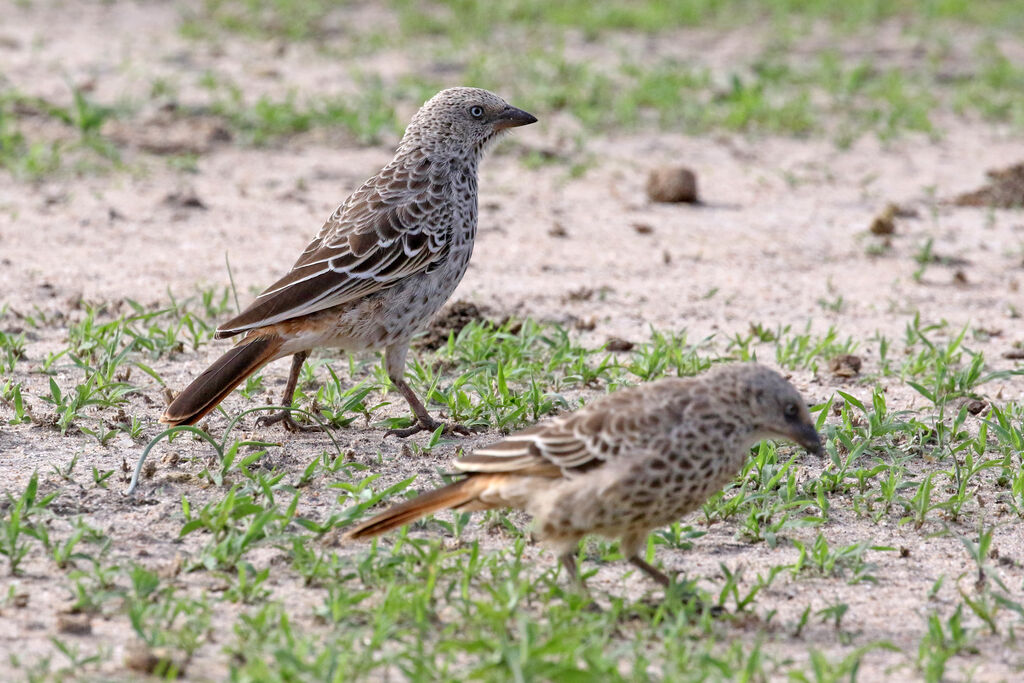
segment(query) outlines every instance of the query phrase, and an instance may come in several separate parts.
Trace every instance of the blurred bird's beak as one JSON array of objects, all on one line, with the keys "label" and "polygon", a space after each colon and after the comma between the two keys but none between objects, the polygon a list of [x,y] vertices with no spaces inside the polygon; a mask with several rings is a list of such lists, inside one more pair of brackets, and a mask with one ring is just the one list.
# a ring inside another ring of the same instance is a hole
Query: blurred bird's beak
[{"label": "blurred bird's beak", "polygon": [[494,122],[493,126],[495,130],[499,130],[531,124],[536,122],[537,118],[529,113],[514,107],[509,106],[498,115]]},{"label": "blurred bird's beak", "polygon": [[820,437],[812,424],[805,424],[799,426],[790,436],[791,439],[804,448],[810,453],[819,457],[824,457],[824,451]]}]

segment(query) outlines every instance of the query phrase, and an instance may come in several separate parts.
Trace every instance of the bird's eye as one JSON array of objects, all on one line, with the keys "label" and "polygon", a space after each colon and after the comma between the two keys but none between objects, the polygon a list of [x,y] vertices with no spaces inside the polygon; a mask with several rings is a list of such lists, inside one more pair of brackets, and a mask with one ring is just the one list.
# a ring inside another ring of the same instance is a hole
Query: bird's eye
[{"label": "bird's eye", "polygon": [[785,405],[784,410],[784,416],[788,419],[792,419],[798,416],[798,406],[794,403],[790,402]]},{"label": "bird's eye", "polygon": [[480,119],[484,116],[484,111],[482,107],[478,105],[474,105],[468,110],[471,116],[476,119]]}]

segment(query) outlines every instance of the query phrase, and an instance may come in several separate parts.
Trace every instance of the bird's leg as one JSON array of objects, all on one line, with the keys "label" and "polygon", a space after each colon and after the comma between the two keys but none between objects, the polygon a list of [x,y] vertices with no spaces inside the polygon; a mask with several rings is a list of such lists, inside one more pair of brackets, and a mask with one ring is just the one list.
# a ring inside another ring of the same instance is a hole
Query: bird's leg
[{"label": "bird's leg", "polygon": [[567,551],[559,556],[559,560],[565,569],[571,580],[576,586],[585,590],[585,585],[580,578],[579,575],[575,552],[573,551]]},{"label": "bird's leg", "polygon": [[[685,603],[691,600],[700,600],[700,596],[692,586],[687,585],[685,581],[681,584],[673,582],[671,578],[641,558],[637,553],[629,557],[629,562],[640,569],[666,589],[665,593],[668,597],[670,588],[682,589],[678,591],[679,598]],[[712,616],[719,616],[725,613],[725,608],[719,605],[704,606]]]},{"label": "bird's leg", "polygon": [[469,429],[462,425],[444,423],[433,419],[411,388],[403,379],[392,379],[393,383],[408,403],[416,418],[416,424],[406,428],[388,430],[387,434],[403,438],[422,431],[434,432],[437,428],[442,427],[445,434],[455,433],[466,435],[470,434]]},{"label": "bird's leg", "polygon": [[631,564],[641,570],[662,586],[667,588],[671,583],[671,579],[664,573],[647,562],[638,555],[633,555],[628,559]]},{"label": "bird's leg", "polygon": [[[289,432],[304,431],[320,431],[320,427],[316,425],[301,425],[293,420],[290,410],[282,410],[272,415],[262,417],[256,422],[261,426],[269,426],[280,422]],[[308,351],[303,351],[293,355],[291,368],[281,403],[284,406],[291,406],[300,373],[304,363],[308,356]]]},{"label": "bird's leg", "polygon": [[604,610],[592,599],[586,585],[579,574],[576,558],[575,549],[563,553],[559,556],[559,560],[565,569],[575,589],[581,596],[591,601],[584,607],[587,611],[600,613]]},{"label": "bird's leg", "polygon": [[388,430],[386,434],[404,438],[422,431],[435,432],[439,427],[443,427],[443,434],[455,433],[463,435],[471,434],[469,429],[462,425],[444,423],[432,418],[429,413],[408,384],[404,379],[404,368],[407,345],[388,347],[385,356],[386,368],[390,379],[406,401],[415,415],[416,423],[406,428]]}]

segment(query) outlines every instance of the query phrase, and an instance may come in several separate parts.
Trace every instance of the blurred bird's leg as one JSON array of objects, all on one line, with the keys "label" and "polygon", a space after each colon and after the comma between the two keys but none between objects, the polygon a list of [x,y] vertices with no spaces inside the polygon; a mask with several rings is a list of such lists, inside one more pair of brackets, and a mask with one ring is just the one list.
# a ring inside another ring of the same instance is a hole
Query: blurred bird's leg
[{"label": "blurred bird's leg", "polygon": [[579,574],[576,557],[576,552],[578,549],[578,543],[574,548],[559,555],[559,560],[565,569],[570,579],[574,589],[583,597],[591,600],[586,605],[584,609],[590,612],[600,613],[604,611],[599,604],[593,600],[589,590]]},{"label": "blurred bird's leg", "polygon": [[578,588],[585,592],[586,588],[584,583],[580,578],[576,558],[575,551],[567,551],[559,556],[560,561],[574,585]]},{"label": "blurred bird's leg", "polygon": [[634,555],[629,558],[630,563],[645,573],[651,578],[662,586],[667,588],[671,583],[670,577],[647,562],[638,555]]},{"label": "blurred bird's leg", "polygon": [[443,433],[448,434],[455,433],[463,435],[471,434],[469,429],[462,425],[456,424],[447,424],[432,418],[422,403],[404,379],[404,371],[406,355],[408,350],[408,341],[399,345],[388,346],[385,356],[386,368],[389,378],[407,402],[416,419],[416,423],[409,427],[400,429],[391,429],[385,434],[404,438],[422,431],[435,432],[439,427],[443,427]]},{"label": "blurred bird's leg", "polygon": [[[290,407],[293,402],[294,394],[303,365],[309,354],[308,350],[293,354],[291,369],[281,401],[281,405]],[[318,425],[302,425],[293,420],[290,410],[282,410],[272,415],[261,417],[256,424],[267,426],[280,423],[290,432],[303,431],[322,431]]]}]

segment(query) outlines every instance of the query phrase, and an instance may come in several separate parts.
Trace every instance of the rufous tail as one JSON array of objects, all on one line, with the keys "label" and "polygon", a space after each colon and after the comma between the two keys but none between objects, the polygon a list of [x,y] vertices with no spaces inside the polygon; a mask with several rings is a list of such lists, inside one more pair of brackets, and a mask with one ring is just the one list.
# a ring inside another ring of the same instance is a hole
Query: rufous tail
[{"label": "rufous tail", "polygon": [[232,348],[216,361],[184,389],[167,407],[159,422],[174,426],[195,424],[212,410],[243,381],[276,356],[284,341],[278,335],[253,337]]},{"label": "rufous tail", "polygon": [[445,509],[470,508],[476,510],[487,509],[493,506],[479,501],[478,496],[492,484],[497,475],[472,475],[397,505],[350,529],[344,534],[343,539],[368,539],[413,522],[430,514]]}]

